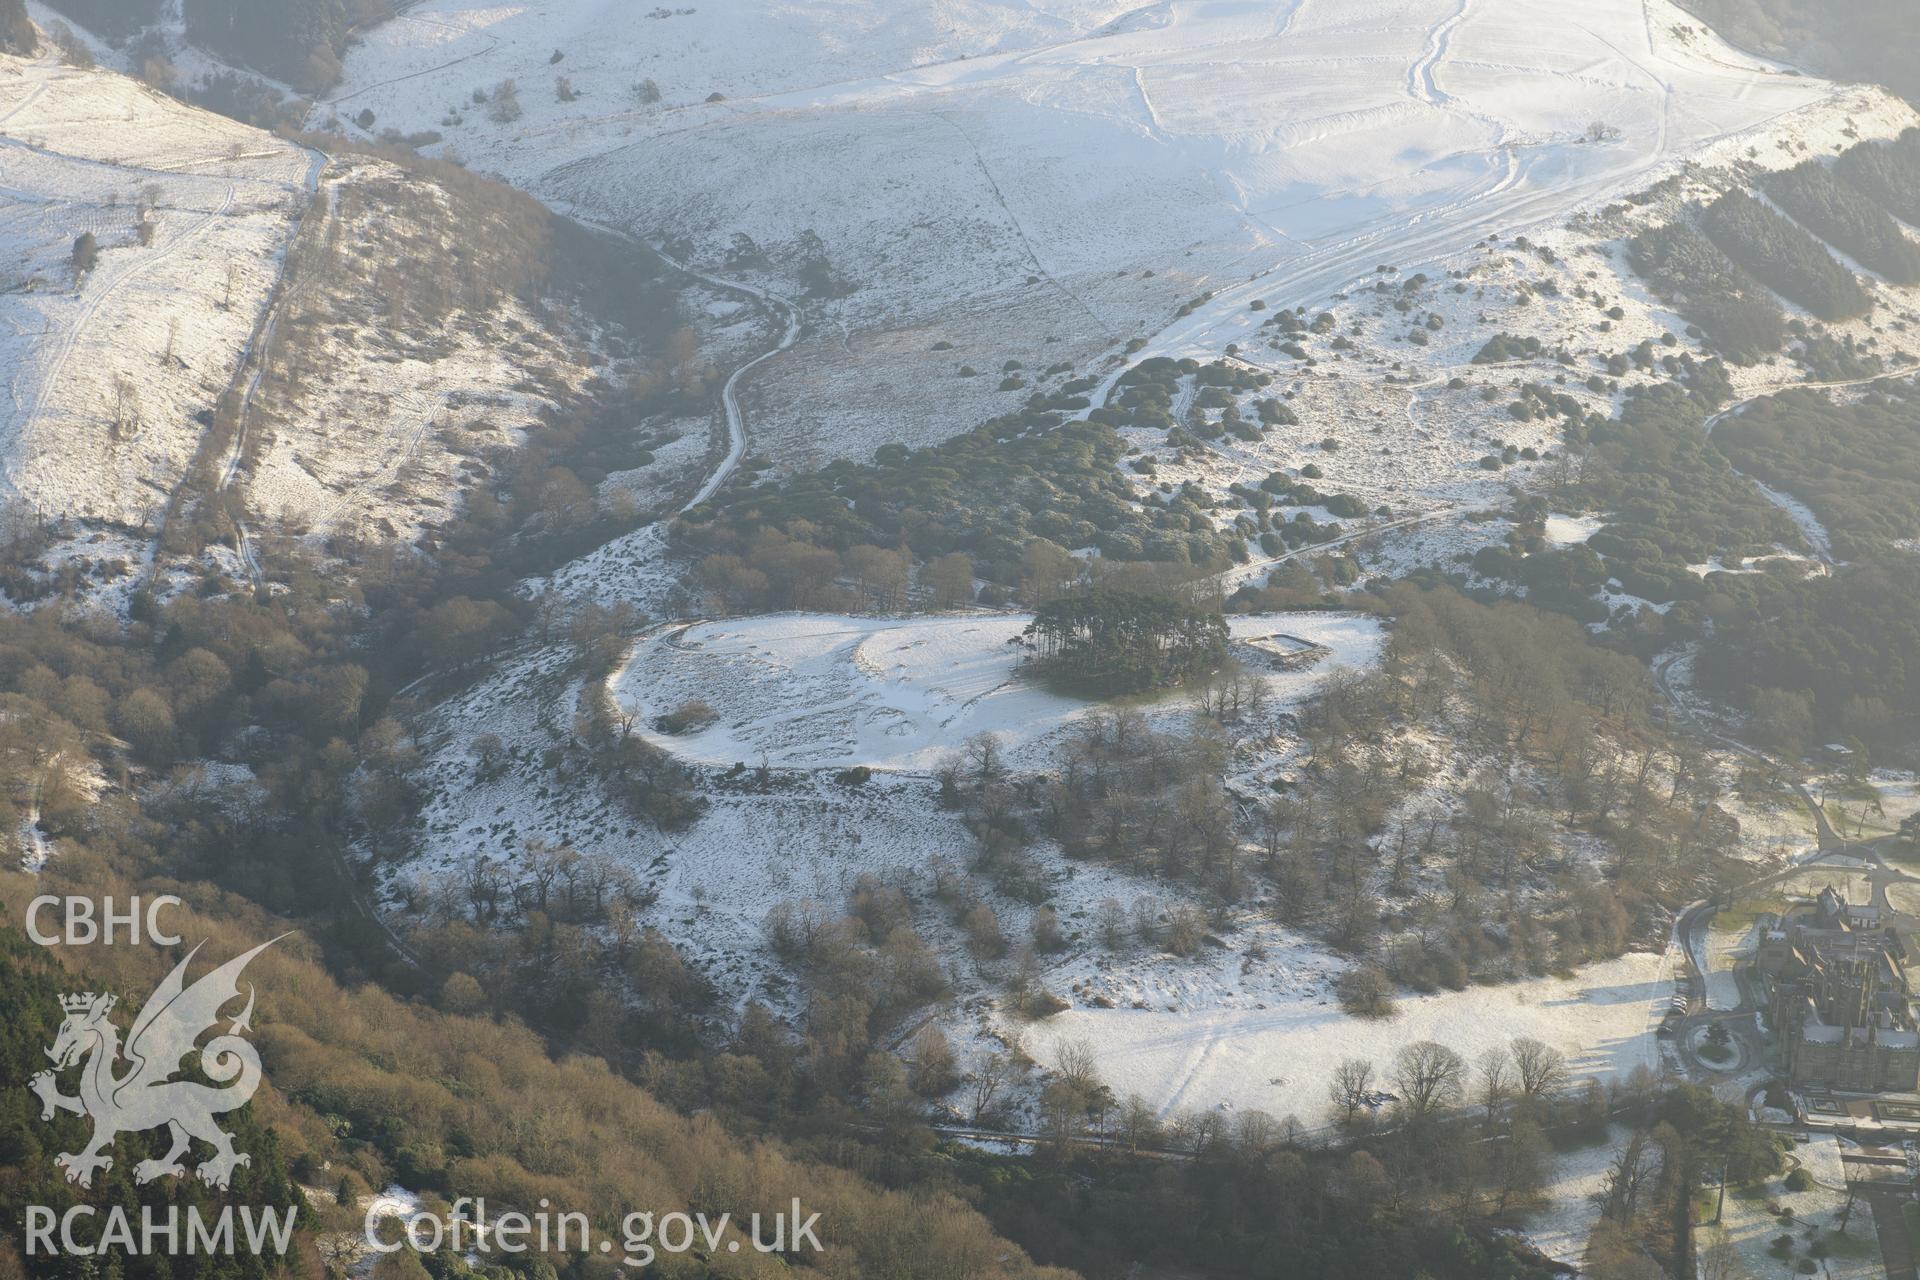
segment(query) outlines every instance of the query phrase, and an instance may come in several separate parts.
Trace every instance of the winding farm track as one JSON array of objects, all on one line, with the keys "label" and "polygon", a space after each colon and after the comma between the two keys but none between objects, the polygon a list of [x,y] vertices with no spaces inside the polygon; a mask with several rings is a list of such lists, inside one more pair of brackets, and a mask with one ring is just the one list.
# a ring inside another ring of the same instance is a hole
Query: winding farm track
[{"label": "winding farm track", "polygon": [[[1436,204],[1371,216],[1312,244],[1284,233],[1240,199],[1242,216],[1286,247],[1244,261],[1257,272],[1219,287],[1210,302],[1152,332],[1137,353],[1109,347],[1091,403],[1101,404],[1129,362],[1154,356],[1214,353],[1239,334],[1231,323],[1257,295],[1276,307],[1315,302],[1383,262],[1421,263],[1464,250],[1493,231],[1508,234],[1557,221],[1571,212],[1652,181],[1695,151],[1809,109],[1806,99],[1767,115],[1771,101],[1749,118],[1717,120],[1695,136],[1671,127],[1679,87],[1697,69],[1697,55],[1676,48],[1645,3],[1636,5],[1638,20],[1593,37],[1611,77],[1635,80],[1634,96],[1650,98],[1648,127],[1633,136],[1583,149],[1577,178],[1563,173],[1565,141],[1509,138],[1507,125],[1476,108],[1465,79],[1457,86],[1444,74],[1483,19],[1483,0],[1451,0],[1420,9],[1418,41],[1395,58],[1391,73],[1410,104],[1432,114],[1476,121],[1468,144],[1433,161],[1472,174]],[[511,129],[504,135],[517,145],[598,129],[611,150],[640,145],[612,132],[624,121],[645,124],[643,142],[707,128],[759,103],[780,111],[801,111],[888,84],[899,90],[947,85],[956,66],[969,68],[968,83],[1004,68],[1047,66],[1076,45],[1085,51],[1076,64],[1128,73],[1140,130],[1149,138],[1177,146],[1132,49],[1116,44],[1110,62],[1095,46],[1145,29],[1168,30],[1194,21],[1183,6],[1144,4],[1093,29],[992,58],[945,59],[900,69],[899,77],[872,72],[730,96],[720,112],[707,103],[585,113]],[[1009,218],[1008,239],[1041,277],[1108,333],[1116,327],[1046,268],[1050,246],[1015,218],[970,129],[936,105],[924,113],[958,132],[972,148],[989,198]],[[322,105],[334,105],[399,80],[425,76],[493,51],[496,38],[477,27],[461,26],[445,52],[480,45],[436,65],[359,85]],[[1314,36],[1311,0],[1272,5],[1270,39]],[[518,179],[525,189],[554,191],[563,172],[602,159],[600,150],[589,151]],[[1725,65],[1725,69],[1753,78],[1774,69]],[[412,24],[441,25],[436,16],[400,18]],[[579,222],[595,222],[581,210],[570,211]],[[1365,184],[1345,195],[1361,196],[1374,188]],[[748,287],[766,305],[770,297]]]},{"label": "winding farm track", "polygon": [[1436,78],[1437,67],[1445,60],[1453,31],[1467,16],[1470,0],[1461,0],[1458,8],[1430,31],[1426,45],[1421,55],[1410,67],[1408,75],[1408,91],[1411,96],[1431,106],[1444,106],[1451,102],[1451,96],[1440,87]]},{"label": "winding farm track", "polygon": [[[1647,147],[1637,141],[1621,148],[1623,162],[1576,186],[1533,185],[1524,152],[1501,144],[1487,149],[1487,177],[1453,203],[1400,220],[1370,226],[1277,263],[1256,279],[1224,288],[1190,316],[1166,325],[1129,359],[1112,353],[1113,366],[1092,394],[1092,404],[1103,403],[1130,362],[1154,356],[1219,352],[1223,323],[1257,295],[1276,307],[1313,300],[1344,286],[1382,259],[1410,264],[1458,252],[1491,231],[1511,232],[1547,222],[1661,168],[1675,157],[1668,137],[1675,96],[1673,84],[1628,51],[1608,44],[1622,60],[1653,81],[1663,100],[1657,131]],[[721,389],[726,448],[682,511],[710,501],[737,471],[747,454],[749,436],[739,392],[754,370],[795,345],[802,327],[799,309],[790,301],[742,281],[713,276],[648,245],[669,267],[718,289],[748,298],[781,319],[783,332],[777,342],[731,370]],[[1407,69],[1409,95],[1435,110],[1460,110],[1436,78],[1456,28],[1468,17],[1470,0],[1460,0],[1458,8],[1432,28],[1421,56]],[[1329,543],[1305,547],[1229,570],[1229,577],[1246,580],[1289,560],[1458,514],[1449,507],[1355,530]],[[1673,694],[1669,671],[1686,653],[1660,663],[1655,677],[1681,717],[1703,737],[1776,767],[1779,762],[1707,726]],[[1166,1109],[1171,1110],[1222,1042],[1215,1036],[1199,1047]],[[1802,783],[1793,783],[1814,817],[1821,848],[1844,845]],[[1143,111],[1155,132],[1163,127],[1137,66],[1132,71]],[[1039,272],[1058,288],[1023,229],[1015,219],[1013,229]],[[1821,384],[1782,384],[1759,394],[1772,394],[1794,385],[1817,388],[1855,385],[1900,375],[1884,373],[1873,378]],[[954,1128],[953,1133],[1030,1142],[1032,1135]],[[1001,208],[1013,217],[976,145],[975,156]],[[635,237],[576,214],[579,220],[637,244]],[[1291,29],[1306,1],[1300,0],[1286,14],[1283,32]],[[360,907],[383,927],[397,950],[400,945],[379,915]],[[465,62],[488,51],[479,50],[440,66]],[[1831,565],[1831,551],[1817,544],[1816,552]],[[1665,997],[1651,1002],[1655,1024]],[[438,67],[395,78],[410,79],[442,68]],[[1708,431],[1726,416],[1725,412],[1706,422]],[[1410,419],[1418,407],[1417,395],[1407,408]]]},{"label": "winding farm track", "polygon": [[657,246],[649,246],[656,255],[673,269],[718,289],[744,295],[766,307],[783,321],[783,333],[774,346],[753,357],[733,370],[723,385],[721,398],[728,438],[728,446],[720,462],[695,494],[682,508],[683,513],[708,501],[731,476],[744,458],[747,446],[747,435],[738,393],[742,381],[755,367],[792,347],[799,338],[802,328],[799,308],[789,300],[745,282],[715,276],[681,262]]},{"label": "winding farm track", "polygon": [[766,308],[782,321],[782,334],[775,344],[734,369],[723,384],[721,399],[728,444],[719,463],[692,497],[680,509],[683,513],[711,499],[744,460],[748,441],[744,413],[739,400],[739,388],[747,374],[766,361],[793,347],[804,330],[800,309],[792,300],[747,282],[719,276],[685,263],[661,246],[583,212],[568,202],[548,201],[549,207],[581,224],[648,251],[673,270],[722,291],[735,294]]},{"label": "winding farm track", "polygon": [[[726,450],[696,491],[678,510],[684,513],[710,500],[738,468],[745,457],[748,441],[744,411],[739,400],[739,388],[753,369],[795,345],[803,329],[799,308],[790,300],[742,281],[717,276],[686,264],[664,250],[615,227],[563,208],[565,215],[627,243],[649,250],[670,268],[717,289],[743,296],[767,309],[782,320],[782,334],[775,344],[734,368],[722,386],[721,405],[727,437]],[[395,699],[413,694],[443,672],[429,670],[395,692]],[[666,624],[683,623],[688,626],[700,619],[668,619]]]},{"label": "winding farm track", "polygon": [[[727,433],[727,446],[719,461],[681,511],[687,511],[711,499],[744,461],[748,439],[745,420],[738,393],[744,378],[756,367],[793,346],[803,330],[799,308],[789,300],[745,282],[715,276],[681,262],[658,246],[650,245],[625,232],[588,218],[576,219],[624,241],[649,249],[672,269],[721,290],[745,296],[781,318],[784,330],[775,344],[734,368],[722,386],[721,402]],[[394,954],[412,969],[421,967],[416,956],[409,950],[384,915],[369,902],[358,879],[342,857],[336,856],[336,866],[356,911],[379,929]],[[395,700],[411,695],[443,672],[429,671],[395,692]],[[690,626],[694,620],[682,620]]]}]

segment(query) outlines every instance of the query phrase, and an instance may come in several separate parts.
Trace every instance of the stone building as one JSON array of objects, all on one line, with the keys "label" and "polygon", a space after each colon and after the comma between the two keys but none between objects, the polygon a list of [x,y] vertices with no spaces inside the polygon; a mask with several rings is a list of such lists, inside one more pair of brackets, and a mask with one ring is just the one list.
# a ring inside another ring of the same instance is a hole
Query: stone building
[{"label": "stone building", "polygon": [[1885,923],[1879,908],[1851,905],[1829,885],[1812,904],[1801,906],[1763,930],[1752,972],[1766,984],[1771,1024],[1780,1047],[1781,1067],[1791,1081],[1850,1092],[1912,1091],[1920,1087],[1920,1031],[1905,969],[1906,949],[1900,933]]}]

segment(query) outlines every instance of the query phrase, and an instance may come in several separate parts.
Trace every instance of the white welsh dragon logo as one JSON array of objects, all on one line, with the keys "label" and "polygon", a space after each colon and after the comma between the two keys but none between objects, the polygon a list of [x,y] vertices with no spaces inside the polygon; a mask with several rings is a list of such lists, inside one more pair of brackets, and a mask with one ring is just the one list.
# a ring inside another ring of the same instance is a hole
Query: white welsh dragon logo
[{"label": "white welsh dragon logo", "polygon": [[[66,1016],[53,1046],[45,1051],[56,1067],[34,1075],[28,1087],[43,1101],[43,1121],[62,1110],[91,1117],[95,1128],[84,1150],[55,1157],[69,1181],[88,1187],[96,1171],[111,1168],[110,1150],[117,1135],[167,1126],[172,1146],[160,1159],[140,1161],[134,1172],[137,1183],[186,1173],[180,1159],[195,1138],[213,1146],[216,1154],[201,1162],[196,1173],[209,1186],[226,1189],[236,1167],[250,1164],[250,1156],[233,1150],[232,1135],[220,1129],[214,1117],[245,1105],[260,1084],[261,1068],[257,1050],[240,1035],[249,1029],[255,994],[249,985],[246,1005],[225,1033],[198,1047],[196,1040],[220,1021],[220,1009],[239,996],[238,978],[244,968],[271,941],[242,954],[186,987],[184,976],[199,947],[182,960],[151,995],[131,1027],[124,1050],[128,1069],[116,1075],[123,1052],[118,1029],[107,1018],[117,999],[109,994],[79,993],[61,997]],[[196,1052],[204,1075],[225,1087],[172,1079],[181,1069],[183,1059]],[[60,1094],[55,1074],[81,1062],[78,1097]]]}]

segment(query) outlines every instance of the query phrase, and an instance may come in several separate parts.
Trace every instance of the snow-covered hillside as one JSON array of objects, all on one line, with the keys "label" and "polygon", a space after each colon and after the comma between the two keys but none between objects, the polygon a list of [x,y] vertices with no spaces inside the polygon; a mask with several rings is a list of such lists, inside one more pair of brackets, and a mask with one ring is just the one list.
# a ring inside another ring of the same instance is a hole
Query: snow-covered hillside
[{"label": "snow-covered hillside", "polygon": [[[1736,154],[1750,135],[1792,118],[1869,111],[1878,100],[1754,61],[1707,34],[1664,0],[1602,0],[1571,17],[1545,0],[1378,0],[1341,4],[1160,3],[1121,13],[1082,5],[1036,17],[1028,5],[842,5],[825,12],[769,4],[644,17],[579,0],[506,8],[433,0],[367,36],[331,109],[344,118],[370,109],[377,128],[436,131],[467,162],[645,234],[685,237],[703,258],[790,281],[803,266],[815,271],[817,331],[759,378],[757,447],[788,463],[865,453],[884,440],[930,441],[1019,399],[957,368],[1093,360],[1130,335],[1154,336],[1147,353],[1218,352],[1252,288],[1281,306],[1314,302],[1382,261],[1412,267],[1469,247],[1482,236],[1548,224],[1709,152]],[[1221,296],[1162,333],[1176,303],[1206,290]],[[511,111],[485,100],[508,78],[517,82]]]},{"label": "snow-covered hillside", "polygon": [[[44,516],[86,517],[144,526],[156,518],[201,441],[207,425],[196,416],[212,407],[228,384],[260,319],[300,209],[319,171],[319,157],[280,139],[157,94],[122,76],[9,57],[0,60],[0,239],[8,254],[0,291],[8,396],[0,405],[0,460],[6,498]],[[91,269],[76,273],[75,240],[91,234],[99,255]]]},{"label": "snow-covered hillside", "polygon": [[330,165],[318,207],[296,253],[299,270],[282,296],[268,360],[248,409],[244,482],[249,501],[267,521],[293,533],[410,540],[451,513],[487,469],[478,458],[519,441],[524,429],[590,375],[573,330],[532,315],[524,302],[496,284],[475,278],[483,267],[455,257],[459,245],[496,244],[495,258],[538,251],[513,239],[527,229],[426,176],[373,157],[348,155]]},{"label": "snow-covered hillside", "polygon": [[[1246,545],[1231,588],[1341,552],[1363,578],[1459,561],[1543,517],[1519,496],[1565,497],[1579,474],[1578,439],[1558,419],[1609,416],[1627,391],[1672,378],[1699,335],[1625,266],[1627,238],[1768,169],[1900,131],[1915,114],[1881,91],[1835,86],[1732,50],[1663,0],[1387,0],[1051,5],[860,0],[639,11],[597,0],[427,0],[367,35],[316,122],[370,136],[393,132],[745,286],[700,332],[756,339],[725,361],[727,461],[699,491],[706,497],[752,454],[790,468],[949,438],[1041,391],[1112,410],[1124,371],[1156,356],[1198,360],[1173,375],[1164,413],[1117,427],[1144,508],[1181,503]],[[1674,995],[1674,954],[1627,953],[1570,972],[1511,963],[1504,983],[1406,999],[1390,1022],[1341,1013],[1334,985],[1358,962],[1257,896],[1225,899],[1197,948],[1161,947],[1160,923],[1202,900],[1193,886],[1037,841],[1020,876],[986,867],[988,842],[927,777],[984,731],[1030,790],[1073,767],[1062,747],[1089,708],[1016,675],[1022,615],[982,612],[907,617],[783,614],[698,622],[661,525],[629,531],[533,583],[564,604],[632,603],[653,618],[610,681],[612,740],[640,738],[685,768],[698,803],[681,826],[656,830],[584,762],[582,732],[601,691],[554,650],[523,651],[419,720],[425,807],[416,844],[381,868],[386,906],[456,901],[462,877],[517,866],[540,841],[619,865],[656,895],[644,913],[735,1002],[758,997],[797,1015],[798,975],[765,932],[780,907],[841,903],[865,875],[904,890],[956,993],[937,1017],[970,1048],[1023,1035],[1043,1062],[1084,1038],[1117,1091],[1139,1093],[1164,1115],[1226,1105],[1320,1118],[1333,1065],[1429,1036],[1467,1054],[1529,1035],[1563,1050],[1578,1077],[1618,1077],[1661,1061],[1653,1029]],[[1302,706],[1379,662],[1381,627],[1366,617],[1236,617],[1238,641],[1286,630],[1329,650],[1317,667],[1271,676],[1275,698],[1229,745],[1221,781],[1241,837],[1269,797],[1310,794]],[[1548,793],[1471,739],[1461,713],[1377,734],[1375,768],[1413,781],[1391,805],[1401,844],[1488,799]],[[434,437],[444,379],[478,378],[479,340],[430,370],[405,364],[363,394],[329,395],[327,450]],[[976,872],[979,898],[1017,940],[1056,910],[1067,935],[1033,970],[1064,1011],[1034,1024],[1006,993],[1020,959],[993,958],[937,901]],[[1546,856],[1500,887],[1506,912],[1558,911],[1605,845],[1540,809]],[[253,492],[291,514],[376,488],[291,435],[256,472]],[[1443,852],[1390,895],[1414,912],[1455,886]],[[1555,546],[1584,541],[1603,517],[1551,514],[1540,532]],[[1124,903],[1140,937],[1096,943],[1096,922]],[[472,482],[450,447],[418,492]],[[1146,710],[1155,731],[1187,721],[1192,703],[1167,697]],[[768,298],[796,298],[805,332],[775,346],[790,312]],[[1785,371],[1755,367],[1733,375],[1744,393]],[[695,468],[698,436],[687,429],[675,475]],[[732,482],[769,478],[755,459]]]},{"label": "snow-covered hillside", "polygon": [[[937,615],[902,619],[833,615],[783,614],[661,629],[640,642],[615,680],[615,698],[638,717],[642,732],[655,733],[650,722],[691,700],[710,703],[715,720],[681,736],[659,734],[659,745],[684,758],[721,767],[743,759],[800,767],[852,766],[928,773],[977,734],[993,734],[1015,769],[1050,768],[1075,722],[1099,705],[1059,694],[1019,675],[1020,637],[1029,614]],[[1293,706],[1331,676],[1368,667],[1378,656],[1381,629],[1375,620],[1335,614],[1238,615],[1229,620],[1233,637],[1243,643],[1283,633],[1329,650],[1329,657],[1309,670],[1263,674],[1277,702]],[[1162,709],[1163,717],[1181,719],[1189,709],[1179,703]]]}]

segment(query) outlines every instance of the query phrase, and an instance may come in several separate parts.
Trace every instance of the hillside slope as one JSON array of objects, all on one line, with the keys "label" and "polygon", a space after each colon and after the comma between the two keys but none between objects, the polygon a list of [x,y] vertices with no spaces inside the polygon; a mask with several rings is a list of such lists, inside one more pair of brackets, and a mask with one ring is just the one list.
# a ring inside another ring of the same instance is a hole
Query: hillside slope
[{"label": "hillside slope", "polygon": [[[436,0],[369,34],[329,107],[343,119],[371,111],[374,127],[444,134],[440,147],[530,190],[644,234],[683,238],[701,262],[748,271],[808,294],[816,332],[761,378],[759,446],[784,463],[864,455],[885,439],[924,443],[1019,400],[982,376],[1010,361],[1087,362],[1164,325],[1182,299],[1258,277],[1276,306],[1309,301],[1384,262],[1427,261],[1645,185],[1703,152],[1743,150],[1747,134],[1800,112],[1825,112],[1844,91],[1734,51],[1667,4],[1606,0],[1570,21],[1537,0],[1383,0],[1335,7],[1305,2],[1267,12],[1230,4],[1181,3],[1059,16],[1072,29],[1047,38],[1012,6],[993,6],[1005,37],[979,36],[987,9],[923,3],[879,14],[861,5],[837,14],[859,37],[805,30],[780,6],[763,6],[741,24],[749,37],[720,45],[695,14],[620,20],[584,0],[534,6],[518,16],[456,0]],[[943,40],[905,39],[914,22],[954,30]]]},{"label": "hillside slope", "polygon": [[[156,94],[122,76],[9,57],[0,60],[0,237],[8,256],[0,294],[8,394],[0,404],[0,495],[42,515],[93,518],[140,527],[154,521],[194,454],[206,425],[195,416],[212,405],[231,378],[263,311],[300,209],[319,172],[320,158],[291,143]],[[77,271],[76,240],[90,235],[98,255],[89,270]]]}]

